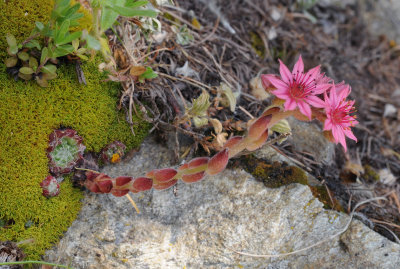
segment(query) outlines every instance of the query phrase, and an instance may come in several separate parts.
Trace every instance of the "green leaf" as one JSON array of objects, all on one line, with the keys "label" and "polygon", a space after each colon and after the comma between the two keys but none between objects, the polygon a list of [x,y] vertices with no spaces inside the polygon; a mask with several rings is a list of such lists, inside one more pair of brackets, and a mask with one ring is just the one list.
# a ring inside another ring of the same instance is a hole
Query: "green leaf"
[{"label": "green leaf", "polygon": [[101,31],[103,31],[103,32],[110,28],[115,22],[117,19],[119,15],[118,13],[111,9],[107,7],[103,7],[102,10],[101,14],[100,23]]},{"label": "green leaf", "polygon": [[142,1],[128,0],[126,4],[125,3],[125,7],[135,8],[143,6],[149,3],[147,2],[149,1]]},{"label": "green leaf", "polygon": [[82,31],[77,31],[79,32],[73,32],[73,33],[66,36],[61,40],[57,43],[55,44],[58,45],[63,45],[67,43],[69,43],[76,39],[77,39],[82,35]]},{"label": "green leaf", "polygon": [[139,16],[152,17],[156,17],[158,13],[156,11],[152,10],[140,10],[132,8],[123,7],[119,6],[113,6],[115,7],[111,7],[114,11],[118,12],[120,15],[128,17]]},{"label": "green leaf", "polygon": [[24,45],[24,47],[29,48],[37,48],[39,51],[41,48],[40,43],[36,40],[31,40],[31,41]]},{"label": "green leaf", "polygon": [[26,52],[22,51],[17,54],[18,58],[22,60],[23,61],[28,61],[29,59],[29,54]]},{"label": "green leaf", "polygon": [[145,79],[152,79],[158,77],[158,74],[153,71],[151,67],[146,67],[146,71],[139,76],[139,82],[144,82]]},{"label": "green leaf", "polygon": [[43,79],[45,80],[49,80],[53,79],[57,77],[57,74],[53,73],[44,73],[42,76]]},{"label": "green leaf", "polygon": [[11,47],[15,47],[17,46],[17,42],[15,37],[11,34],[7,33],[6,35],[6,39],[8,44],[11,49]]},{"label": "green leaf", "polygon": [[5,62],[6,67],[11,68],[9,67],[14,67],[17,63],[18,62],[18,58],[16,57],[10,57],[6,59]]},{"label": "green leaf", "polygon": [[14,47],[9,47],[8,49],[8,53],[11,55],[16,55],[17,54],[19,49],[18,48],[17,46],[12,46]]},{"label": "green leaf", "polygon": [[81,54],[77,54],[77,56],[81,59],[86,61],[90,59],[86,56]]},{"label": "green leaf", "polygon": [[41,31],[45,28],[44,27],[43,23],[39,22],[35,22],[36,28],[40,31]]},{"label": "green leaf", "polygon": [[18,73],[18,77],[19,77],[25,80],[29,80],[32,79],[32,74],[24,74],[20,72]]},{"label": "green leaf", "polygon": [[29,68],[30,66],[33,70],[37,71],[36,70],[38,66],[38,62],[36,58],[31,56],[29,59]]},{"label": "green leaf", "polygon": [[40,63],[43,64],[47,59],[49,52],[48,48],[46,47],[45,46],[42,50],[41,58],[40,59]]},{"label": "green leaf", "polygon": [[56,66],[51,64],[46,64],[48,65],[43,66],[41,69],[42,72],[48,74],[46,73],[51,74],[56,74],[57,67]]},{"label": "green leaf", "polygon": [[52,58],[56,58],[64,56],[69,54],[73,52],[74,50],[73,46],[69,44],[64,44],[66,45],[61,45],[56,47],[54,51],[53,50]]},{"label": "green leaf", "polygon": [[36,80],[39,86],[40,85],[42,87],[47,87],[48,85],[48,84],[47,80],[43,78],[39,78],[39,76],[36,76]]},{"label": "green leaf", "polygon": [[34,72],[34,70],[32,68],[28,67],[21,67],[19,70],[19,72],[26,75],[33,74]]},{"label": "green leaf", "polygon": [[77,51],[79,46],[79,39],[74,39],[71,43],[74,49],[74,51]]},{"label": "green leaf", "polygon": [[72,16],[79,10],[80,6],[80,4],[78,3],[68,9],[64,15],[66,18],[67,19],[71,19],[71,15]]},{"label": "green leaf", "polygon": [[68,32],[70,23],[70,20],[64,20],[57,32],[55,39],[55,43],[58,44],[64,39]]},{"label": "green leaf", "polygon": [[101,49],[101,45],[99,41],[94,37],[90,35],[88,35],[86,39],[88,48],[90,49],[97,50],[97,51]]}]

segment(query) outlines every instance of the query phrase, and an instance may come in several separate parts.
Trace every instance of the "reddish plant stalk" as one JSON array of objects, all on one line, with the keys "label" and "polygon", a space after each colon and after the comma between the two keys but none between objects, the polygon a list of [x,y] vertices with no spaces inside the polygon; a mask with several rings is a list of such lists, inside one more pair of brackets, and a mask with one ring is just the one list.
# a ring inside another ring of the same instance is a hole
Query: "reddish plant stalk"
[{"label": "reddish plant stalk", "polygon": [[266,111],[249,126],[247,135],[243,137],[241,136],[234,136],[227,141],[223,149],[212,157],[202,157],[196,158],[182,165],[176,169],[170,168],[156,169],[146,173],[145,177],[134,178],[126,176],[114,178],[109,177],[103,173],[92,171],[87,171],[85,185],[90,191],[97,193],[110,193],[117,197],[122,196],[130,192],[136,193],[148,190],[152,188],[159,190],[167,189],[176,184],[179,179],[187,183],[191,183],[196,182],[202,179],[207,175],[214,175],[219,173],[224,170],[229,160],[245,150],[252,151],[258,149],[264,144],[268,137],[268,129],[277,122],[293,114],[293,111],[281,111],[281,109],[274,107]]}]

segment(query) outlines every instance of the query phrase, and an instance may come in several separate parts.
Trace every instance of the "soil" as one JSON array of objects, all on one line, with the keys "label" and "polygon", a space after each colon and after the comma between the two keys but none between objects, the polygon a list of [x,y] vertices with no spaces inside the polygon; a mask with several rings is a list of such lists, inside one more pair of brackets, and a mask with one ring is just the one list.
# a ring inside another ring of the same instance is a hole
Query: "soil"
[{"label": "soil", "polygon": [[[336,146],[335,163],[328,166],[307,152],[296,152],[288,141],[276,146],[279,150],[309,167],[315,177],[325,184],[334,197],[349,212],[358,201],[375,196],[386,196],[387,202],[366,205],[359,212],[373,229],[394,241],[400,237],[400,184],[398,179],[388,181],[378,175],[384,170],[395,176],[400,176],[400,114],[399,110],[400,96],[399,90],[400,76],[400,48],[384,36],[377,38],[369,35],[357,5],[349,5],[345,8],[335,7],[324,7],[317,4],[307,9],[298,5],[295,1],[251,0],[219,0],[213,1],[200,0],[196,1],[176,1],[173,7],[159,7],[164,14],[161,20],[166,36],[160,43],[152,43],[152,49],[157,51],[150,60],[154,69],[164,75],[132,90],[128,86],[122,100],[127,104],[131,101],[147,110],[158,134],[178,132],[191,138],[202,152],[215,149],[210,141],[211,126],[197,128],[181,121],[186,107],[206,89],[214,99],[208,115],[221,120],[226,133],[239,132],[245,128],[249,115],[258,116],[270,102],[260,101],[251,95],[249,81],[261,73],[279,73],[279,58],[291,68],[301,53],[306,70],[320,64],[322,70],[337,83],[343,80],[353,88],[350,97],[356,101],[358,124],[353,130],[359,142],[347,141],[349,150],[345,153],[341,146]],[[221,104],[217,89],[222,81],[240,91],[241,97],[237,105],[242,107],[233,113]],[[174,27],[179,28],[185,23],[194,39],[185,46],[177,42]],[[397,106],[397,114],[386,116],[384,112],[387,105]],[[180,76],[176,70],[186,64],[192,69],[184,76]]]}]

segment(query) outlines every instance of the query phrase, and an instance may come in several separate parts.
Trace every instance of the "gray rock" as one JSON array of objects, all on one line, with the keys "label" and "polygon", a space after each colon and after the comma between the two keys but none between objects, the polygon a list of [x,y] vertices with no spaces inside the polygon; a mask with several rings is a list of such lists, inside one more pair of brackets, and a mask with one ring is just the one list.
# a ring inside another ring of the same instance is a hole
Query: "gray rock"
[{"label": "gray rock", "polygon": [[335,145],[327,140],[323,135],[320,127],[313,122],[305,122],[297,120],[291,116],[288,120],[290,125],[292,129],[292,135],[288,138],[288,142],[293,146],[296,151],[302,152],[306,152],[310,153],[315,157],[316,161],[323,162],[329,164],[333,163],[335,151]]},{"label": "gray rock", "polygon": [[[227,170],[216,176],[207,178],[200,182],[191,184],[178,183],[176,193],[171,189],[160,191],[151,191],[135,195],[131,194],[141,211],[138,215],[125,197],[117,198],[110,195],[86,194],[81,213],[57,246],[47,252],[45,260],[69,265],[75,268],[379,268],[400,268],[400,245],[393,243],[368,228],[359,221],[354,221],[347,232],[331,241],[298,254],[279,258],[253,258],[234,253],[231,249],[259,254],[273,254],[284,253],[303,248],[336,233],[344,227],[350,217],[344,214],[323,209],[323,205],[313,197],[307,186],[295,184],[275,189],[266,188],[241,169]],[[151,169],[169,166],[168,161],[172,153],[148,139],[134,158],[129,162],[106,168],[102,171],[112,176],[124,175],[140,176]]]}]

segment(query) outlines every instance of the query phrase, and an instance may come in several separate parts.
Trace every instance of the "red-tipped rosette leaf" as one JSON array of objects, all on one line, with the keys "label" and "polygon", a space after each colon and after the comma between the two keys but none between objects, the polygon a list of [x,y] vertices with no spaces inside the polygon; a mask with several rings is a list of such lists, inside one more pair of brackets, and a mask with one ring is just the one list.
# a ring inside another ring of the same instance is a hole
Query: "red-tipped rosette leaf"
[{"label": "red-tipped rosette leaf", "polygon": [[144,177],[140,177],[135,179],[134,180],[131,189],[132,192],[139,192],[149,190],[151,189],[153,185],[153,180],[150,178]]},{"label": "red-tipped rosette leaf", "polygon": [[211,158],[208,164],[207,171],[206,169],[207,174],[212,175],[218,174],[220,172],[224,170],[228,162],[229,158],[229,149],[225,149],[219,152]]},{"label": "red-tipped rosette leaf", "polygon": [[186,183],[191,183],[199,181],[204,178],[205,174],[205,171],[197,173],[194,174],[186,175],[184,175],[182,177],[182,181],[184,181]]},{"label": "red-tipped rosette leaf", "polygon": [[159,169],[153,170],[146,174],[146,177],[152,178],[155,182],[167,182],[171,180],[177,173],[178,172],[174,169],[170,168],[165,168],[163,169]]},{"label": "red-tipped rosette leaf", "polygon": [[177,183],[177,179],[173,179],[175,180],[171,180],[167,182],[160,182],[156,184],[153,184],[153,188],[157,190],[163,190],[167,189],[171,187]]},{"label": "red-tipped rosette leaf", "polygon": [[41,189],[42,187],[42,192],[43,196],[48,197],[53,197],[58,195],[60,191],[60,187],[58,181],[57,183],[57,179],[50,175],[49,175],[40,183]]},{"label": "red-tipped rosette leaf", "polygon": [[266,141],[268,137],[268,128],[260,137],[260,138],[255,141],[251,142],[251,144],[247,145],[246,148],[249,151],[253,151],[257,149],[258,149],[263,146]]},{"label": "red-tipped rosette leaf", "polygon": [[112,189],[110,193],[115,196],[118,197],[120,197],[126,195],[129,191],[129,189],[119,190],[121,189]]},{"label": "red-tipped rosette leaf", "polygon": [[127,184],[133,180],[133,177],[125,176],[121,176],[116,178],[115,179],[115,185],[118,186],[122,186]]},{"label": "red-tipped rosette leaf", "polygon": [[261,137],[268,128],[268,124],[270,123],[272,117],[269,115],[267,116],[263,116],[256,120],[249,128],[248,134],[248,138],[254,141]]}]

